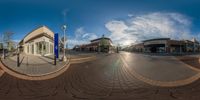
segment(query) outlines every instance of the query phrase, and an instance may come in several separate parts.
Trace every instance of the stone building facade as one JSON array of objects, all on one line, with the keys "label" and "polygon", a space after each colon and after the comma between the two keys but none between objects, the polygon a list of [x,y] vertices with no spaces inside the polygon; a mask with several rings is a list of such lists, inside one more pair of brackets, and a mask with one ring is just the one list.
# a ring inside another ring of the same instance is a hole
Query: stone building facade
[{"label": "stone building facade", "polygon": [[26,54],[31,55],[42,56],[49,55],[53,55],[54,53],[54,32],[51,31],[48,27],[44,26],[40,27],[27,34],[20,42],[19,44],[21,48],[21,50],[20,51]]}]

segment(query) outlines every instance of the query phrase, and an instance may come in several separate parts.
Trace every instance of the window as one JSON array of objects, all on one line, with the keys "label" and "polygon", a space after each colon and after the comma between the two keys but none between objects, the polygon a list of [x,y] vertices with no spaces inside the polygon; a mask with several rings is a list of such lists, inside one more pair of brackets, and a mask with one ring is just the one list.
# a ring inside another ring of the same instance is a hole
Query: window
[{"label": "window", "polygon": [[39,54],[39,43],[37,41],[36,46],[36,53]]},{"label": "window", "polygon": [[27,45],[27,53],[29,53],[29,45]]},{"label": "window", "polygon": [[34,44],[32,44],[32,54],[34,54]]},{"label": "window", "polygon": [[53,46],[54,45],[50,44],[50,53],[53,54]]},{"label": "window", "polygon": [[50,43],[46,42],[46,52],[48,55],[49,51],[49,44]]}]

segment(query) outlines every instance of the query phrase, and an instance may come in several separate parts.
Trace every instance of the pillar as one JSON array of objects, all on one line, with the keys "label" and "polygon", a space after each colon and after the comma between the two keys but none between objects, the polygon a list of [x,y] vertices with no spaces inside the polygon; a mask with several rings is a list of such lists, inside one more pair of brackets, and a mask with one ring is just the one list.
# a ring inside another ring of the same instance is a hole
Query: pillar
[{"label": "pillar", "polygon": [[48,53],[51,54],[50,50],[51,48],[50,44],[51,45],[48,41],[48,46],[49,44],[48,48],[48,50],[49,48]]},{"label": "pillar", "polygon": [[42,55],[44,55],[44,43],[42,41]]},{"label": "pillar", "polygon": [[34,41],[34,55],[38,54],[37,53],[36,50],[37,52],[37,45]]}]

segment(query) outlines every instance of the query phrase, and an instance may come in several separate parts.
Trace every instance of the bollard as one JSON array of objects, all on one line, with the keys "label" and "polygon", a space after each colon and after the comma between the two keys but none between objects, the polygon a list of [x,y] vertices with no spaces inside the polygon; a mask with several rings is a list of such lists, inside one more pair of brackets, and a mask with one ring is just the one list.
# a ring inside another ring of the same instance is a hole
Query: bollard
[{"label": "bollard", "polygon": [[56,55],[54,55],[54,65],[56,65]]},{"label": "bollard", "polygon": [[28,67],[28,55],[27,57],[27,63],[26,63]]},{"label": "bollard", "polygon": [[19,58],[19,52],[17,55],[17,67],[21,66],[20,65]]},{"label": "bollard", "polygon": [[4,60],[6,57],[4,56],[6,56],[5,52],[4,50],[3,56]]}]

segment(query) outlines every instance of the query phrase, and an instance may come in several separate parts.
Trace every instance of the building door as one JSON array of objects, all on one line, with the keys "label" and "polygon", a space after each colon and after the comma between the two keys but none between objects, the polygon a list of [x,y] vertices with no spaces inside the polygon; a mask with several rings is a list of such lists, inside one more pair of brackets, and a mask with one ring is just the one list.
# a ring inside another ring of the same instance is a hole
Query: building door
[{"label": "building door", "polygon": [[156,53],[157,52],[157,48],[155,47],[151,47],[150,49],[151,53]]},{"label": "building door", "polygon": [[42,56],[42,43],[41,42],[37,43],[39,44],[38,47],[39,45],[38,50],[38,54],[41,54]]}]

